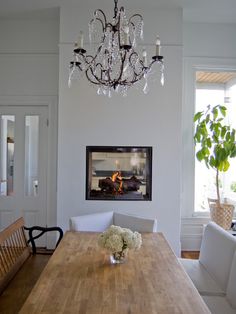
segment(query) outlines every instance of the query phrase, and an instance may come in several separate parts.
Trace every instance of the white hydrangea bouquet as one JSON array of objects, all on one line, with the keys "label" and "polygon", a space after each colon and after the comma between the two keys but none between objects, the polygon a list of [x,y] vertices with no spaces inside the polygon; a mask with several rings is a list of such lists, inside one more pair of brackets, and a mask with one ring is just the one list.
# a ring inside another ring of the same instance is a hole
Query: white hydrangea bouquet
[{"label": "white hydrangea bouquet", "polygon": [[111,225],[108,229],[99,236],[98,241],[99,246],[108,250],[111,254],[111,262],[114,263],[120,263],[124,262],[128,249],[134,249],[136,250],[140,248],[142,243],[142,239],[141,234],[137,232],[133,232],[129,229],[125,228],[122,228],[118,226]]}]

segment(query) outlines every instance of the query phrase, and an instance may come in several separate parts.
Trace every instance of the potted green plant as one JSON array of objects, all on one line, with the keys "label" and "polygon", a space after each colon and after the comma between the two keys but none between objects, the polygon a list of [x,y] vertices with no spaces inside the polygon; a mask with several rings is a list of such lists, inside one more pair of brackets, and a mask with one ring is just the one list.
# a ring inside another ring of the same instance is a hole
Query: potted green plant
[{"label": "potted green plant", "polygon": [[219,172],[226,172],[230,166],[230,158],[236,157],[235,129],[225,123],[225,119],[227,112],[227,107],[219,105],[213,106],[208,105],[205,111],[197,112],[194,116],[195,129],[194,138],[194,142],[197,149],[196,154],[197,159],[201,162],[204,161],[207,167],[214,169],[215,173],[216,195],[216,199],[208,199],[210,208],[211,219],[220,225],[225,229],[230,229],[233,216],[234,206],[230,204],[222,203],[220,193]]}]

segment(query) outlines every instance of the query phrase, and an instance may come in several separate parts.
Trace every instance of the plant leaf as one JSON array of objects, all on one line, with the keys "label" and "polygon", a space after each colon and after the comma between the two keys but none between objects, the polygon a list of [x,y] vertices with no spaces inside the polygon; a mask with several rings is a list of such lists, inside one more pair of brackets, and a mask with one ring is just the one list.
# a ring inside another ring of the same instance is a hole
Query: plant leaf
[{"label": "plant leaf", "polygon": [[229,169],[230,165],[229,161],[227,160],[225,160],[223,164],[223,171],[225,172]]},{"label": "plant leaf", "polygon": [[226,127],[224,125],[221,130],[221,138],[223,139],[227,131]]},{"label": "plant leaf", "polygon": [[197,152],[196,155],[197,159],[200,161],[202,161],[204,158],[204,154],[203,156],[202,150],[201,150]]},{"label": "plant leaf", "polygon": [[215,167],[215,158],[212,156],[211,155],[209,163],[211,167]]},{"label": "plant leaf", "polygon": [[225,117],[226,115],[227,108],[224,106],[219,106],[220,111],[223,116]]},{"label": "plant leaf", "polygon": [[212,146],[211,139],[208,137],[206,142],[208,147],[211,148]]},{"label": "plant leaf", "polygon": [[194,116],[193,122],[194,121],[195,122],[200,119],[203,114],[203,111],[199,112],[197,112]]},{"label": "plant leaf", "polygon": [[218,111],[217,106],[215,106],[212,111],[213,113],[213,119],[216,120],[218,116]]}]

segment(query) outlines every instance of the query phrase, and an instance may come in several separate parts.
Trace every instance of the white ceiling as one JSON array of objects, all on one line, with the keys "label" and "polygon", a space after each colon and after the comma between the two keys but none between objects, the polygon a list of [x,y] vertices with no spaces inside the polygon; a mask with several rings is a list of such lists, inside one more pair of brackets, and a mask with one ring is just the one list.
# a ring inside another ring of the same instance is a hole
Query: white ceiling
[{"label": "white ceiling", "polygon": [[[121,5],[131,7],[148,7],[152,8],[165,7],[169,8],[171,7],[176,8],[178,7],[183,8],[184,21],[201,22],[211,22],[232,23],[236,23],[236,0],[119,0],[118,5]],[[113,0],[0,0],[0,17],[4,17],[8,18],[11,17],[32,15],[37,14],[36,10],[42,10],[42,15],[46,16],[55,15],[55,13],[52,9],[60,6],[62,3],[85,4],[90,6],[92,10],[98,8],[106,8],[112,6],[113,9]],[[44,10],[46,9],[50,9],[52,10]]]}]

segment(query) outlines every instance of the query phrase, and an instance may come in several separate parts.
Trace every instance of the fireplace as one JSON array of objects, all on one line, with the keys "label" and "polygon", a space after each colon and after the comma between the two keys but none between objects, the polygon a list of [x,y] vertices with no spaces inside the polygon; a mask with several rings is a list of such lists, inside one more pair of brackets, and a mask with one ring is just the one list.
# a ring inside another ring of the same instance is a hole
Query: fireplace
[{"label": "fireplace", "polygon": [[152,147],[128,146],[86,146],[86,200],[135,200],[150,201],[151,199],[152,185]]}]

